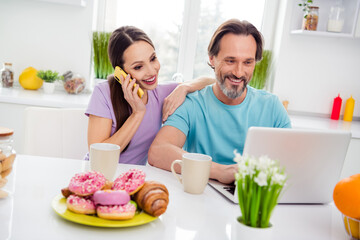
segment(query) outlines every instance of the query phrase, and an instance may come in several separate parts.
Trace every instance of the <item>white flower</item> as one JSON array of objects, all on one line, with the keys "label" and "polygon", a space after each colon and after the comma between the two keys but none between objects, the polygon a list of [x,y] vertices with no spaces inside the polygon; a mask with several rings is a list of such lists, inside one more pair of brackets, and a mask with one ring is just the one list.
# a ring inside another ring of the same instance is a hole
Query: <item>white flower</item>
[{"label": "white flower", "polygon": [[249,175],[252,177],[255,173],[256,168],[257,170],[258,160],[256,158],[248,157],[248,169]]},{"label": "white flower", "polygon": [[233,152],[235,156],[234,159],[234,161],[239,163],[242,159],[242,158],[241,154],[237,152],[237,148],[236,150],[235,148]]},{"label": "white flower", "polygon": [[254,178],[255,183],[256,183],[260,186],[267,186],[267,174],[265,172],[261,171],[260,171],[258,175]]},{"label": "white flower", "polygon": [[273,161],[267,156],[261,156],[259,159],[258,170],[263,171],[268,171],[270,170],[272,165],[273,165]]},{"label": "white flower", "polygon": [[276,173],[272,176],[271,181],[271,185],[275,185],[277,184],[283,186],[285,184],[286,176],[283,174]]}]

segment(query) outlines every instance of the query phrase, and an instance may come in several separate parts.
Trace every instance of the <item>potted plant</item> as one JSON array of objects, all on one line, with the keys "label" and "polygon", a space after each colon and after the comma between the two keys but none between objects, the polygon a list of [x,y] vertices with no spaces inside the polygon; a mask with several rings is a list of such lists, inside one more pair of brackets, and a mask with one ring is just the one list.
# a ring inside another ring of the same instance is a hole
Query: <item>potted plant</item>
[{"label": "potted plant", "polygon": [[256,63],[254,71],[253,76],[249,84],[251,86],[257,89],[263,89],[265,86],[268,75],[269,67],[271,59],[271,51],[269,50],[265,50],[263,51],[263,55],[262,60]]},{"label": "potted plant", "polygon": [[281,192],[286,181],[286,176],[284,172],[284,169],[280,168],[278,161],[273,160],[265,156],[258,158],[247,156],[242,156],[235,150],[234,152],[235,156],[234,161],[236,161],[238,165],[238,171],[235,176],[238,192],[237,191],[241,215],[237,220],[242,224],[254,228],[270,228],[271,226],[270,221],[271,215],[278,201]]},{"label": "potted plant", "polygon": [[93,33],[93,42],[92,40],[93,48],[93,59],[95,78],[98,79],[106,79],[108,75],[113,73],[114,70],[110,62],[107,51],[108,45],[109,40],[111,33],[107,32],[95,31]]},{"label": "potted plant", "polygon": [[43,84],[44,92],[47,93],[53,93],[54,91],[55,85],[55,81],[59,79],[60,79],[59,73],[55,71],[47,70],[40,70],[37,72],[37,76],[44,81]]}]

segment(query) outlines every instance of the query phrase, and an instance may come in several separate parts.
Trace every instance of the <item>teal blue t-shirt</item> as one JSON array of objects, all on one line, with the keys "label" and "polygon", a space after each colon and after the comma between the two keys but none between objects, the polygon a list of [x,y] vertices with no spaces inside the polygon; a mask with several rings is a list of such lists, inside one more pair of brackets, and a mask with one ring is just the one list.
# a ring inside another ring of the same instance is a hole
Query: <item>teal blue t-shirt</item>
[{"label": "teal blue t-shirt", "polygon": [[284,128],[291,128],[291,122],[285,109],[277,96],[268,92],[262,90],[258,90],[248,86],[246,97],[242,103],[238,105],[227,105],[218,100],[213,92],[212,86],[208,86],[200,91],[189,94],[184,102],[168,119],[163,126],[172,126],[182,131],[187,136],[186,141],[184,146],[184,150],[189,152],[206,154],[212,156],[214,162],[222,164],[235,164],[233,160],[234,156],[233,152],[235,148],[242,154],[248,128],[254,126]]}]

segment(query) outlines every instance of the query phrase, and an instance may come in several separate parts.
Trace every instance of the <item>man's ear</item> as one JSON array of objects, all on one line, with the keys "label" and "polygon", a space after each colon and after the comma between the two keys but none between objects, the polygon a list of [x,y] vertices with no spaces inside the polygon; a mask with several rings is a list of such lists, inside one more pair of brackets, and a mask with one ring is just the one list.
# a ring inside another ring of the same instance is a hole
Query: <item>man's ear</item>
[{"label": "man's ear", "polygon": [[214,66],[214,56],[212,55],[213,56],[209,56],[209,62],[213,68]]}]

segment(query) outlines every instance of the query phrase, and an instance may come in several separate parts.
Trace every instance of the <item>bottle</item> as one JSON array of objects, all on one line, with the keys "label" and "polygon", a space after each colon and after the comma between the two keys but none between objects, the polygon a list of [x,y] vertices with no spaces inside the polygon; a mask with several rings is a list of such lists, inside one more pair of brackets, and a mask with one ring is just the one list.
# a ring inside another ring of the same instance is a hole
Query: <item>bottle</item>
[{"label": "bottle", "polygon": [[319,7],[315,6],[310,6],[308,12],[306,12],[303,20],[303,24],[302,29],[304,30],[308,30],[315,31],[317,30],[319,11]]},{"label": "bottle", "polygon": [[7,88],[13,87],[14,78],[14,74],[12,68],[12,63],[4,63],[3,68],[1,71],[2,87]]},{"label": "bottle", "polygon": [[344,117],[343,120],[346,121],[350,121],[350,122],[352,121],[354,108],[355,101],[352,97],[351,95],[351,97],[347,99],[345,107]]},{"label": "bottle", "polygon": [[344,10],[345,10],[342,3],[342,0],[337,0],[335,5],[332,6],[330,10],[327,27],[327,31],[332,32],[341,32],[343,28],[344,22]]},{"label": "bottle", "polygon": [[[5,178],[11,173],[13,164],[16,156],[16,153],[13,147],[13,130],[8,128],[0,127],[0,165],[1,163],[0,172],[1,176],[0,180]],[[2,192],[2,197],[6,197],[7,193],[8,194],[5,190],[5,192],[0,189],[1,194]],[[7,182],[6,180],[3,183],[3,184]],[[0,188],[2,187],[4,186],[0,186]]]},{"label": "bottle", "polygon": [[342,102],[342,99],[340,98],[340,94],[338,94],[338,97],[334,98],[333,106],[332,110],[331,119],[336,120],[338,120],[340,115],[341,106]]}]

